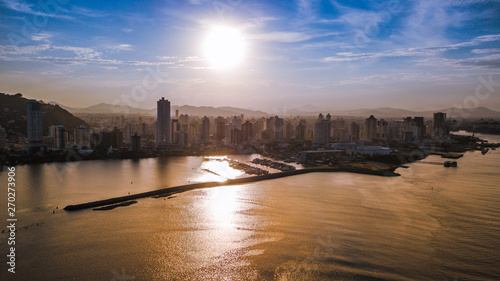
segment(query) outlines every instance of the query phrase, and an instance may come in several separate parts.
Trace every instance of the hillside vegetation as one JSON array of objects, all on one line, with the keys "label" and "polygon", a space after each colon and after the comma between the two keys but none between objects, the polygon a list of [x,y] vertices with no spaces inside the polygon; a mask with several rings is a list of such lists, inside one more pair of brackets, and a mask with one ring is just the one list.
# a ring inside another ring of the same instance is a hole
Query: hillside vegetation
[{"label": "hillside vegetation", "polygon": [[[27,108],[26,104],[28,99],[19,94],[11,95],[0,93],[0,126],[4,127],[8,133],[13,134],[26,135],[27,131],[27,122],[26,120]],[[42,105],[42,118],[43,134],[48,136],[48,127],[54,125],[63,125],[67,131],[73,132],[73,129],[81,125],[88,126],[86,122],[76,117],[66,110],[56,105],[47,104],[39,101]]]}]

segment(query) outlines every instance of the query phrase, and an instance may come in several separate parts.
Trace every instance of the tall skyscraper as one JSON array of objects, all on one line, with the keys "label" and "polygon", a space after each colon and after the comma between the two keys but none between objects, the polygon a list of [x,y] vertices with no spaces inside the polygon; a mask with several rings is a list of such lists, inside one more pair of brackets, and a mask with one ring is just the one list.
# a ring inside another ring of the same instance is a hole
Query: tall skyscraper
[{"label": "tall skyscraper", "polygon": [[27,105],[27,134],[30,148],[39,148],[43,146],[43,142],[42,135],[43,137],[42,118],[42,107],[40,103],[35,100],[28,100]]},{"label": "tall skyscraper", "polygon": [[205,142],[205,144],[209,143],[210,139],[210,120],[207,116],[203,116],[205,117],[202,120],[202,125],[201,138],[204,144]]},{"label": "tall skyscraper", "polygon": [[158,99],[157,106],[157,144],[162,145],[171,144],[171,129],[170,102],[163,97],[159,101]]},{"label": "tall skyscraper", "polygon": [[365,126],[366,138],[370,139],[371,140],[375,140],[377,137],[377,120],[372,114],[370,117],[365,120]]}]

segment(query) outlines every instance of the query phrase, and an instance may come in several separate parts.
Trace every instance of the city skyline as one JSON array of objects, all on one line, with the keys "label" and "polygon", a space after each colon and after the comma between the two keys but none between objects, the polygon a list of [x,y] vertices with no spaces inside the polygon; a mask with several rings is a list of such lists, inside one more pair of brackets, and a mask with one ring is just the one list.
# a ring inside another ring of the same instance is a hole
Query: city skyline
[{"label": "city skyline", "polygon": [[[141,108],[153,108],[156,100],[165,95],[173,104],[200,106],[231,106],[277,112],[306,105],[327,106],[332,110],[362,108],[396,107],[412,110],[435,110],[457,106],[470,107],[481,106],[500,111],[500,99],[497,94],[500,59],[500,17],[494,12],[500,8],[499,1],[449,1],[437,3],[431,1],[389,2],[365,1],[354,3],[346,1],[283,1],[268,3],[261,1],[188,1],[183,3],[154,1],[138,4],[132,2],[106,3],[75,1],[59,1],[57,7],[43,7],[35,3],[4,0],[0,2],[3,33],[0,37],[1,92],[20,93],[38,100],[55,101],[68,106],[83,107],[101,103],[114,103],[126,97],[131,105]],[[240,62],[227,70],[227,57],[215,52],[209,37],[224,41],[231,56]],[[143,92],[133,92],[147,80]],[[226,40],[224,34],[239,40]],[[230,52],[239,47],[241,52]],[[206,52],[211,45],[212,54]]]}]

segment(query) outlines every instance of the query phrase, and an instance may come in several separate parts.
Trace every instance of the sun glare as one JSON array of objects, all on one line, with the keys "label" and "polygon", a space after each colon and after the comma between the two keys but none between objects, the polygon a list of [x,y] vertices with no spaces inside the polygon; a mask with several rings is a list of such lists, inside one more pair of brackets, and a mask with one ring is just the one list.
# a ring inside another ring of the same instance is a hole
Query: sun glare
[{"label": "sun glare", "polygon": [[215,26],[210,31],[205,38],[204,47],[204,54],[211,67],[222,69],[228,69],[233,68],[243,61],[245,50],[245,44],[244,39],[240,31],[234,28],[223,26]]}]

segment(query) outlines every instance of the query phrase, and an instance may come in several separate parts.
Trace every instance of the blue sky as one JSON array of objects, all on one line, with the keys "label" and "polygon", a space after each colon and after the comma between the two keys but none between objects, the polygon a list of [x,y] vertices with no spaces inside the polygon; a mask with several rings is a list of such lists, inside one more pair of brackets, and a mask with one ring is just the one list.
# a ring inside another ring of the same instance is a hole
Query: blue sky
[{"label": "blue sky", "polygon": [[[500,1],[473,0],[345,1],[298,0],[294,1],[207,0],[173,1],[96,1],[56,0],[26,1],[0,0],[0,91],[8,93],[20,92],[29,97],[76,107],[82,107],[100,103],[123,103],[144,108],[154,108],[157,100],[163,96],[178,105],[235,106],[284,113],[286,109],[312,105],[334,110],[359,108],[396,107],[417,110],[431,110],[459,106],[484,106],[500,111]],[[224,25],[240,30],[246,45],[245,59],[236,68],[229,70],[215,69],[209,66],[202,50],[203,40],[213,25]]]}]

